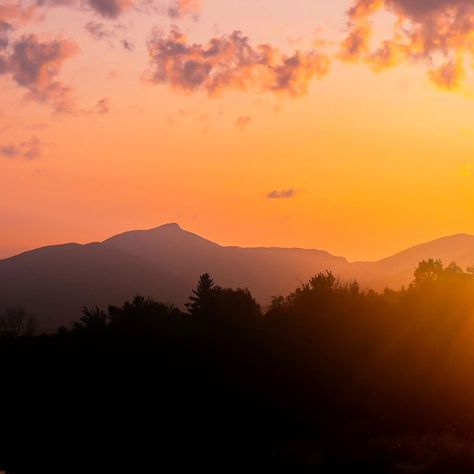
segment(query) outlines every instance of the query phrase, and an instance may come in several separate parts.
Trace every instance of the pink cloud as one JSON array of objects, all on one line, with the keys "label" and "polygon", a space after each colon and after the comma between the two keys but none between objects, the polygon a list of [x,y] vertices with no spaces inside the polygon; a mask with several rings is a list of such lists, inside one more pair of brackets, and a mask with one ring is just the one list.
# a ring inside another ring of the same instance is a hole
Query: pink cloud
[{"label": "pink cloud", "polygon": [[197,17],[201,10],[201,0],[174,0],[170,6],[168,11],[170,16],[174,18],[177,18],[188,15],[195,17]]},{"label": "pink cloud", "polygon": [[40,157],[41,153],[41,142],[36,136],[32,136],[29,140],[12,144],[12,143],[5,145],[0,145],[0,156],[7,158],[22,158],[28,160],[36,159]]},{"label": "pink cloud", "polygon": [[189,91],[203,91],[214,97],[225,90],[251,90],[284,93],[295,96],[306,94],[311,80],[323,77],[328,72],[330,63],[329,58],[315,50],[304,52],[297,51],[290,55],[285,55],[271,45],[265,44],[252,46],[247,37],[237,30],[231,34],[213,38],[205,45],[188,42],[187,37],[175,26],[166,38],[156,33],[147,45],[151,64],[146,78],[153,83],[168,84],[174,88]]},{"label": "pink cloud", "polygon": [[51,105],[57,111],[71,111],[74,107],[71,88],[67,87],[58,79],[63,63],[77,51],[76,44],[64,39],[45,39],[33,33],[22,37],[14,43],[10,52],[0,58],[0,73],[9,74],[15,83],[28,90],[26,98]]},{"label": "pink cloud", "polygon": [[[425,61],[429,69],[428,75],[437,86],[450,90],[460,87],[464,78],[464,55],[474,59],[474,2],[470,0],[356,0],[348,12],[349,32],[342,44],[341,58],[350,61],[363,61],[378,70],[393,66],[404,61]],[[373,34],[371,22],[374,14],[383,10],[392,13],[395,18],[394,31],[393,36],[370,49],[369,45]],[[443,59],[440,65],[433,66],[439,58]]]}]

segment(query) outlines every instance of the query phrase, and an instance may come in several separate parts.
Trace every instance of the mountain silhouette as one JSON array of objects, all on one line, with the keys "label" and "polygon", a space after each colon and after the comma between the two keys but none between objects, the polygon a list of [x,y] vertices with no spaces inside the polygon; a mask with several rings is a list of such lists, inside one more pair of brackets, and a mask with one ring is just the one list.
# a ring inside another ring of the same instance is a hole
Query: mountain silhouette
[{"label": "mountain silhouette", "polygon": [[394,255],[375,262],[356,262],[351,264],[349,273],[365,285],[379,290],[387,287],[398,289],[411,281],[414,270],[420,261],[432,258],[442,260],[445,265],[454,262],[463,268],[474,266],[474,236],[466,234],[457,234],[450,236],[444,237],[406,249]]},{"label": "mountain silhouette", "polygon": [[443,238],[413,247],[377,262],[350,262],[345,258],[332,255],[326,251],[294,248],[247,248],[222,246],[183,229],[177,224],[167,224],[153,229],[126,232],[110,238],[101,243],[57,245],[30,251],[0,261],[0,311],[7,307],[22,306],[36,315],[42,330],[51,330],[77,319],[83,306],[119,304],[137,294],[142,294],[182,306],[201,273],[209,272],[221,286],[248,288],[262,305],[268,304],[273,296],[287,294],[318,271],[331,270],[343,280],[357,279],[363,287],[370,287],[380,290],[387,286],[395,288],[408,284],[419,261],[429,258],[440,258],[446,263],[453,261],[464,267],[474,264],[474,236],[462,234]]}]

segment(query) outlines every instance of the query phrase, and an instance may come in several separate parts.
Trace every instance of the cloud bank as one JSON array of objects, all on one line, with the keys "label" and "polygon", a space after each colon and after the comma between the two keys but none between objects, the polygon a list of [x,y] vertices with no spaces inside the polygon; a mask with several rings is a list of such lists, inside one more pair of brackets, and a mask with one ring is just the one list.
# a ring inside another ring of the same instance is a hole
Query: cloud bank
[{"label": "cloud bank", "polygon": [[[66,7],[83,9],[92,11],[104,19],[116,19],[127,12],[136,9],[142,9],[155,8],[159,2],[156,0],[35,0],[36,7]],[[171,0],[167,12],[170,17],[176,19],[186,16],[197,18],[201,10],[201,0]]]}]

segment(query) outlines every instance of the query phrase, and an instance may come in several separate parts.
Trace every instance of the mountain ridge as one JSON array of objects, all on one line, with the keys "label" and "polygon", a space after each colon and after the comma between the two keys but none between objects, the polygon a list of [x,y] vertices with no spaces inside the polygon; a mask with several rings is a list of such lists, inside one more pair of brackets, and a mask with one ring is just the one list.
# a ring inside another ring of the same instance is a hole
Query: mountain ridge
[{"label": "mountain ridge", "polygon": [[69,242],[57,244],[51,244],[29,249],[7,257],[0,258],[0,262],[21,256],[22,255],[47,249],[70,246],[88,246],[88,245],[109,243],[115,239],[125,236],[131,236],[159,231],[169,228],[194,236],[202,240],[224,249],[270,250],[313,252],[319,252],[334,257],[343,259],[350,264],[368,264],[379,263],[413,250],[432,244],[439,242],[465,238],[474,240],[474,234],[464,233],[457,233],[440,237],[427,241],[416,244],[379,259],[369,260],[351,260],[344,256],[335,254],[323,249],[297,246],[292,247],[278,246],[252,246],[226,245],[220,244],[193,232],[186,230],[177,223],[172,222],[146,229],[137,229],[121,232],[105,239],[101,241],[95,241],[83,243],[75,242]]},{"label": "mountain ridge", "polygon": [[408,284],[419,261],[429,258],[441,258],[445,264],[455,261],[464,268],[474,264],[474,236],[467,234],[456,234],[413,246],[376,262],[352,262],[323,250],[299,248],[223,246],[183,229],[175,222],[145,230],[132,230],[115,235],[102,241],[85,244],[69,243],[42,247],[0,260],[0,312],[7,307],[24,306],[39,317],[43,329],[52,330],[77,318],[82,306],[119,304],[139,293],[182,307],[201,273],[209,272],[220,286],[248,288],[262,305],[268,305],[273,296],[286,295],[319,271],[329,270],[344,281],[358,280],[363,288],[382,290],[387,286],[396,289]]}]

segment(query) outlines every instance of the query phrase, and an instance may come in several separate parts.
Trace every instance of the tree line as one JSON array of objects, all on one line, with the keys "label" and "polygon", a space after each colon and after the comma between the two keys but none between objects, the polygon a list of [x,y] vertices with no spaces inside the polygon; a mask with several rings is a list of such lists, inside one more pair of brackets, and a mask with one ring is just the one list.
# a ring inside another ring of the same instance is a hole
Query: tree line
[{"label": "tree line", "polygon": [[81,318],[68,328],[59,328],[56,334],[33,335],[34,319],[23,309],[10,310],[0,317],[0,380],[5,388],[2,413],[4,432],[0,434],[0,463],[13,472],[27,472],[29,466],[82,463],[209,464],[231,467],[257,465],[323,473],[356,472],[376,473],[409,472],[474,472],[474,409],[474,270],[430,259],[420,263],[409,286],[397,291],[387,289],[381,293],[363,289],[355,282],[343,282],[330,272],[321,272],[287,296],[276,297],[264,312],[247,289],[220,288],[209,274],[202,275],[184,310],[140,295],[120,306],[84,308]]}]

